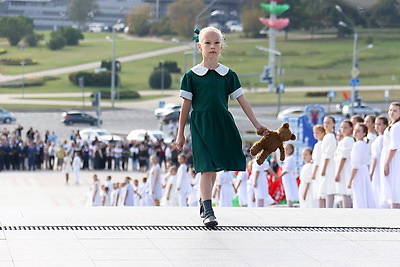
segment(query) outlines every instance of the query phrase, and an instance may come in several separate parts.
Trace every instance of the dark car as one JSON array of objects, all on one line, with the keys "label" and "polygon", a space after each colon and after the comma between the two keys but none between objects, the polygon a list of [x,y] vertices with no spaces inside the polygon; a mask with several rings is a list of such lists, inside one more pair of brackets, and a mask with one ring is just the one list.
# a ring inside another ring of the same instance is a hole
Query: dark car
[{"label": "dark car", "polygon": [[[71,111],[69,112],[63,112],[62,117],[62,122],[66,125],[71,125],[75,123],[80,124],[84,124],[97,125],[98,120],[97,118],[90,115],[89,114],[77,111]],[[100,119],[99,124],[103,123],[102,122]]]},{"label": "dark car", "polygon": [[[164,124],[169,124],[170,121],[174,122],[178,122],[179,121],[180,111],[172,111],[168,113],[167,113],[162,116],[162,120]],[[190,121],[190,113],[188,114],[188,118],[186,122],[187,123],[191,122]]]}]

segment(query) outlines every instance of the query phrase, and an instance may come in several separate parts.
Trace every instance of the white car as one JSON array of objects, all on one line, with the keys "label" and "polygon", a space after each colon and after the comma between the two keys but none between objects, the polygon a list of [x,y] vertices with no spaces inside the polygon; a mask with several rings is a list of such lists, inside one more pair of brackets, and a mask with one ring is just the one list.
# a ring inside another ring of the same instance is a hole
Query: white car
[{"label": "white car", "polygon": [[165,107],[155,109],[154,111],[154,115],[159,119],[160,118],[164,115],[169,113],[173,111],[180,111],[181,105],[179,104],[169,103],[167,103],[163,106]]},{"label": "white car", "polygon": [[83,129],[79,131],[81,138],[85,140],[93,141],[97,137],[98,140],[105,143],[115,142],[119,142],[123,139],[118,135],[113,134],[110,132],[106,130],[102,129],[90,128],[86,128],[88,129]]},{"label": "white car", "polygon": [[127,139],[129,141],[133,141],[142,142],[145,138],[146,133],[148,135],[150,140],[154,142],[158,140],[159,140],[163,139],[164,143],[168,144],[172,142],[172,138],[167,134],[162,131],[158,130],[151,130],[140,129],[136,130],[133,130],[128,134]]},{"label": "white car", "polygon": [[[362,116],[363,117],[367,116],[368,115],[372,115],[379,116],[382,112],[380,109],[368,106],[362,103],[354,103],[354,114],[357,114]],[[351,105],[344,105],[342,109],[342,113],[344,117],[345,116],[349,118],[351,113],[350,106]]]},{"label": "white car", "polygon": [[290,117],[296,116],[300,116],[304,115],[304,108],[294,107],[296,108],[290,108],[283,110],[282,111],[278,113],[277,118],[278,120],[283,121],[284,118],[288,116],[292,116]]}]

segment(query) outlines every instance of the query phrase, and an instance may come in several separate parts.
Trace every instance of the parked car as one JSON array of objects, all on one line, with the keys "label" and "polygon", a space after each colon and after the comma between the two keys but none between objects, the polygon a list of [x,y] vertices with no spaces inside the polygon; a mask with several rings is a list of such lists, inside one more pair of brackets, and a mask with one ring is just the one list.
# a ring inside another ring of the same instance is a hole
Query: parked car
[{"label": "parked car", "polygon": [[[162,120],[164,124],[168,124],[171,122],[169,121],[175,122],[179,121],[180,111],[171,111],[171,112],[163,114],[162,116]],[[190,122],[190,115],[191,113],[189,112],[187,121],[185,122],[188,123]]]},{"label": "parked car", "polygon": [[16,121],[16,118],[14,114],[4,109],[0,109],[0,122],[2,122],[8,124],[14,121]]},{"label": "parked car", "polygon": [[146,135],[148,136],[149,140],[154,142],[161,139],[166,143],[170,143],[172,142],[172,138],[167,134],[162,131],[158,130],[151,130],[139,129],[137,130],[133,130],[128,134],[127,139],[129,141],[135,141],[140,142],[144,141]]},{"label": "parked car", "polygon": [[[362,116],[363,117],[367,116],[368,115],[372,115],[379,116],[382,112],[380,109],[368,106],[363,103],[354,103],[354,114],[357,114]],[[349,105],[344,105],[342,109],[342,115],[348,118],[350,117],[351,111],[351,106]]]},{"label": "parked car", "polygon": [[172,111],[180,111],[181,106],[180,104],[168,103],[163,106],[165,107],[155,109],[154,112],[154,114],[158,119],[165,114],[170,113]]},{"label": "parked car", "polygon": [[283,110],[277,114],[277,119],[282,121],[286,116],[300,116],[304,115],[304,108],[297,107],[293,108],[290,108]]},{"label": "parked car", "polygon": [[90,128],[86,128],[88,129],[83,129],[79,131],[80,135],[82,139],[92,141],[96,139],[102,142],[107,143],[111,143],[120,141],[123,139],[118,135],[112,134],[112,133],[106,130],[102,129]]},{"label": "parked car", "polygon": [[[86,113],[81,112],[77,111],[71,111],[67,112],[63,112],[62,115],[62,122],[66,125],[71,125],[75,123],[88,124],[93,125],[97,125],[98,119],[98,118],[92,116]],[[102,124],[102,122],[100,119],[99,124]]]}]

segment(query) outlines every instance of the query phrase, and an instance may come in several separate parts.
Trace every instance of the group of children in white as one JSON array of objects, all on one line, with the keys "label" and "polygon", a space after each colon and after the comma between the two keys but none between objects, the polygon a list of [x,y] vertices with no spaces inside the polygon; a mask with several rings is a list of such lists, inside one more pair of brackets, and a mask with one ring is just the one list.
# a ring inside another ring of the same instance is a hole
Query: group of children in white
[{"label": "group of children in white", "polygon": [[[218,171],[212,193],[213,203],[220,207],[232,207],[234,197],[238,197],[239,205],[243,207],[263,207],[272,205],[276,202],[269,193],[269,186],[267,177],[271,175],[275,180],[282,179],[287,205],[292,208],[297,200],[301,208],[331,208],[335,207],[350,208],[400,208],[400,202],[400,142],[400,103],[394,102],[389,107],[388,114],[390,121],[385,117],[366,116],[365,119],[355,115],[351,120],[343,120],[339,130],[335,132],[335,119],[331,116],[324,117],[324,125],[315,125],[313,131],[317,142],[313,148],[304,148],[301,153],[304,163],[298,176],[296,172],[294,153],[295,147],[290,143],[285,144],[285,159],[282,163],[280,172],[274,172],[267,159],[262,165],[258,165],[255,158],[249,162],[245,171],[236,172],[230,171]],[[150,156],[151,166],[147,176],[140,181],[136,179],[132,182],[128,176],[123,183],[112,183],[109,175],[105,184],[101,184],[96,174],[93,178],[93,184],[90,191],[87,204],[95,206],[169,206],[194,207],[199,205],[199,187],[201,175],[187,166],[185,154],[178,156],[179,167],[169,166],[167,172],[163,173],[156,155]],[[301,180],[298,187],[297,176]]]},{"label": "group of children in white", "polygon": [[331,208],[335,206],[346,208],[400,208],[400,122],[400,102],[394,102],[389,105],[388,113],[389,121],[385,116],[376,117],[369,115],[364,119],[359,116],[355,116],[350,120],[344,120],[335,136],[335,119],[330,116],[325,117],[323,126],[317,124],[314,128],[314,137],[318,140],[313,149],[307,148],[301,152],[305,163],[301,170],[299,194],[300,207],[308,207]]}]

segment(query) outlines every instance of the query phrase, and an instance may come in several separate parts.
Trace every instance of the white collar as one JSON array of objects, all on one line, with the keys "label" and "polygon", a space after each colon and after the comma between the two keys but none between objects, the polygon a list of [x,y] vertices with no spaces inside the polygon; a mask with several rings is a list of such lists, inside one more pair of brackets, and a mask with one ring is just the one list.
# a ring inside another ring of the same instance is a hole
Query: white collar
[{"label": "white collar", "polygon": [[[199,76],[203,76],[207,73],[209,69],[198,64],[192,68],[191,69],[195,74]],[[219,64],[217,68],[215,70],[219,75],[224,76],[228,73],[229,69],[229,68],[221,64]]]}]

